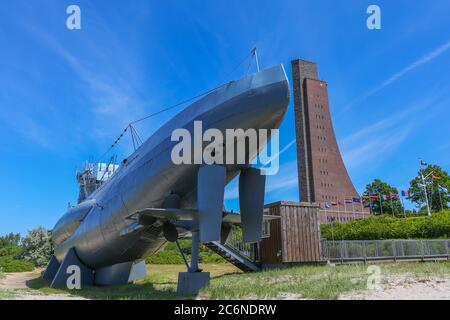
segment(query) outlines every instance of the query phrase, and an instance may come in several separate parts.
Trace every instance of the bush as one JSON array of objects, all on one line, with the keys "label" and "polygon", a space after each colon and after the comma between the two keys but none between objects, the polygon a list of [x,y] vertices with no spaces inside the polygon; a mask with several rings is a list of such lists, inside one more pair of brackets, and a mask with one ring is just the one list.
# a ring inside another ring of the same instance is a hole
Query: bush
[{"label": "bush", "polygon": [[31,263],[26,261],[14,259],[12,256],[2,256],[4,257],[0,257],[0,272],[22,272],[31,271],[34,269],[34,265]]},{"label": "bush", "polygon": [[222,263],[226,263],[227,261],[223,258],[217,254],[209,250],[209,252],[200,252],[199,255],[199,259],[201,263],[215,263],[213,264]]},{"label": "bush", "polygon": [[14,258],[16,258],[20,256],[23,252],[23,248],[17,245],[11,245],[1,248],[0,249],[0,257],[10,256]]},{"label": "bush", "polygon": [[[146,263],[151,264],[184,264],[183,258],[181,256],[175,243],[169,243],[164,249],[151,256],[146,259]],[[205,246],[200,246],[199,257],[199,262],[204,263],[224,263],[227,261],[221,257],[217,254],[209,249]],[[190,264],[191,246],[191,239],[182,239],[184,240],[179,240],[179,242],[181,249]]]},{"label": "bush", "polygon": [[28,235],[23,239],[21,244],[23,248],[23,252],[19,258],[32,263],[38,267],[47,265],[53,253],[53,249],[52,245],[49,231],[42,227],[37,228],[29,231]]},{"label": "bush", "polygon": [[[394,239],[429,239],[446,238],[450,237],[450,211],[440,213],[436,213],[431,216],[425,216],[402,218],[396,218],[386,215],[373,217],[362,220],[358,220],[345,224],[335,223],[333,227],[334,240],[371,240]],[[332,241],[332,224],[323,224],[321,228],[322,237]]]},{"label": "bush", "polygon": [[[177,251],[169,250],[170,251],[163,250],[151,256],[146,259],[146,263],[151,264],[184,264],[184,262],[181,256]],[[189,259],[189,257],[186,258]]]},{"label": "bush", "polygon": [[11,233],[0,237],[0,248],[6,247],[12,245],[19,245],[21,237],[20,238],[20,234],[16,234]]}]

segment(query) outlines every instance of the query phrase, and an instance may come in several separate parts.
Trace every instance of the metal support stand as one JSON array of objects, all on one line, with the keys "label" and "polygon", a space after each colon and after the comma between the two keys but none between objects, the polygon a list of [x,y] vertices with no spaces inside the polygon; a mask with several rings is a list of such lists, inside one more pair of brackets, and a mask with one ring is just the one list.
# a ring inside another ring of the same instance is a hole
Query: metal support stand
[{"label": "metal support stand", "polygon": [[177,242],[177,245],[184,260],[186,264],[188,271],[179,273],[177,291],[177,295],[183,296],[195,294],[202,288],[208,284],[210,279],[210,272],[201,272],[201,269],[198,268],[199,252],[199,247],[200,243],[199,238],[199,231],[192,231],[192,238],[191,261],[191,265],[189,266]]},{"label": "metal support stand", "polygon": [[198,231],[194,231],[193,233],[192,231],[192,241],[191,260],[191,265],[188,269],[189,272],[198,272],[199,248],[200,243],[199,242],[199,233]]},{"label": "metal support stand", "polygon": [[187,269],[188,269],[189,271],[190,267],[184,254],[178,240],[175,241],[175,242],[182,258],[185,264]]},{"label": "metal support stand", "polygon": [[53,255],[47,267],[42,276],[42,278],[51,282],[54,278],[60,266],[60,264],[57,260],[55,256]]},{"label": "metal support stand", "polygon": [[[79,259],[73,247],[67,253],[64,259],[61,263],[55,276],[50,286],[51,288],[62,287],[68,287],[68,283],[72,271],[73,275],[72,276],[75,282],[79,282],[81,286],[82,285],[92,286],[94,283],[94,275],[93,271],[84,265]],[[71,271],[70,267],[76,267]]]}]

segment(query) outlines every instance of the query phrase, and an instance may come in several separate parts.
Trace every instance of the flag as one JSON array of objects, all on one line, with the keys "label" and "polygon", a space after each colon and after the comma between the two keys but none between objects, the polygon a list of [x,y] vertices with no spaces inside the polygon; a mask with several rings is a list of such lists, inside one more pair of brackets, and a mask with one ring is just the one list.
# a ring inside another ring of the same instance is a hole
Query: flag
[{"label": "flag", "polygon": [[390,200],[390,196],[388,195],[382,195],[381,198],[384,202],[385,201]]},{"label": "flag", "polygon": [[395,193],[393,194],[391,194],[391,199],[399,199],[399,195]]},{"label": "flag", "polygon": [[365,199],[369,199],[369,196],[367,195],[363,195],[362,198]]},{"label": "flag", "polygon": [[328,209],[332,207],[331,206],[329,203],[325,203],[324,206],[327,210]]},{"label": "flag", "polygon": [[420,165],[425,166],[429,165],[425,162],[426,161],[421,160],[420,161]]},{"label": "flag", "polygon": [[351,199],[344,199],[344,203],[347,204],[352,204],[353,202],[353,200]]},{"label": "flag", "polygon": [[335,202],[331,202],[332,207],[333,206],[337,206],[339,204]]},{"label": "flag", "polygon": [[436,175],[433,174],[432,177],[437,180],[440,180],[442,178],[440,176]]},{"label": "flag", "polygon": [[448,189],[445,188],[439,185],[438,184],[439,191],[442,193],[448,193]]},{"label": "flag", "polygon": [[379,195],[377,194],[370,194],[370,198],[373,199],[379,199]]},{"label": "flag", "polygon": [[361,198],[354,198],[356,197],[352,198],[352,201],[355,203],[361,203]]},{"label": "flag", "polygon": [[406,197],[407,193],[407,191],[403,190],[401,192],[401,196],[404,197]]}]

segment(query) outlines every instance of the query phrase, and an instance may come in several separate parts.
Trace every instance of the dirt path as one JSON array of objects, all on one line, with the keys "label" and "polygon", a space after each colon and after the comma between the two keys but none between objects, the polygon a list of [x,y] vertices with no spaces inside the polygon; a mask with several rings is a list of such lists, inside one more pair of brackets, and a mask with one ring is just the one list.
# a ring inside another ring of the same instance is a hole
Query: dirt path
[{"label": "dirt path", "polygon": [[27,282],[32,279],[36,278],[38,273],[35,271],[31,272],[9,273],[4,274],[4,278],[0,278],[0,291],[5,292],[4,299],[25,300],[85,300],[85,298],[70,295],[66,294],[45,294],[38,291],[32,289],[27,286]]},{"label": "dirt path", "polygon": [[340,299],[347,300],[429,300],[450,300],[450,277],[428,277],[406,276],[398,275],[400,276],[389,276],[383,283],[380,288],[358,292],[349,293],[341,296]]},{"label": "dirt path", "polygon": [[19,273],[6,273],[4,278],[0,279],[0,289],[9,290],[22,289],[26,289],[28,288],[26,284],[26,282],[36,276],[36,272],[21,272]]}]

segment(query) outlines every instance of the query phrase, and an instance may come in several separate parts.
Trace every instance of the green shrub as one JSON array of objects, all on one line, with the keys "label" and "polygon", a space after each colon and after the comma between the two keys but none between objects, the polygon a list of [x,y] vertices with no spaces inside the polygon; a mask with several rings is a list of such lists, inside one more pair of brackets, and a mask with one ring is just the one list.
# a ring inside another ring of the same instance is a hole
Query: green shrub
[{"label": "green shrub", "polygon": [[[181,248],[183,253],[186,255],[190,255],[191,253],[191,249],[192,243],[190,239],[180,239],[182,240],[178,240],[178,242]],[[163,250],[166,251],[177,251],[175,252],[179,253],[177,246],[175,242],[171,242],[173,243],[168,243],[164,248]]]},{"label": "green shrub", "polygon": [[[184,262],[179,252],[172,250],[163,250],[151,256],[146,259],[146,263],[151,264],[184,264]],[[189,255],[185,258],[189,259]]]},{"label": "green shrub", "polygon": [[393,239],[429,239],[446,238],[450,237],[450,211],[440,213],[436,213],[431,216],[423,216],[403,218],[395,218],[387,215],[381,216],[375,216],[368,219],[358,220],[345,224],[335,223],[334,225],[328,224],[321,225],[321,229],[322,237],[331,240],[333,231],[335,240],[370,240]]},{"label": "green shrub", "polygon": [[[162,250],[151,256],[146,259],[146,263],[151,264],[184,264],[183,258],[181,256],[178,250],[176,243],[168,243]],[[217,254],[206,247],[202,245],[199,251],[199,262],[204,263],[224,263],[227,261],[221,257]],[[181,249],[190,264],[191,246],[191,239],[182,239],[184,240],[179,240],[179,242]]]},{"label": "green shrub", "polygon": [[19,233],[15,234],[11,233],[0,237],[0,248],[1,248],[13,245],[19,245],[21,238]]},{"label": "green shrub", "polygon": [[31,263],[26,261],[14,259],[12,256],[3,256],[1,257],[0,258],[0,272],[22,272],[31,271],[34,269],[34,265]]},{"label": "green shrub", "polygon": [[15,258],[19,256],[23,253],[23,248],[17,245],[11,245],[1,248],[0,249],[0,257],[9,256],[11,256]]},{"label": "green shrub", "polygon": [[227,261],[216,253],[209,250],[209,253],[208,251],[202,252],[199,253],[199,259],[201,263],[215,263],[213,264],[222,263],[226,263]]},{"label": "green shrub", "polygon": [[20,258],[24,260],[32,263],[38,267],[47,265],[53,253],[53,247],[51,242],[50,233],[49,231],[42,227],[38,227],[29,231],[27,236],[22,239],[21,245],[25,251],[21,254]]}]

